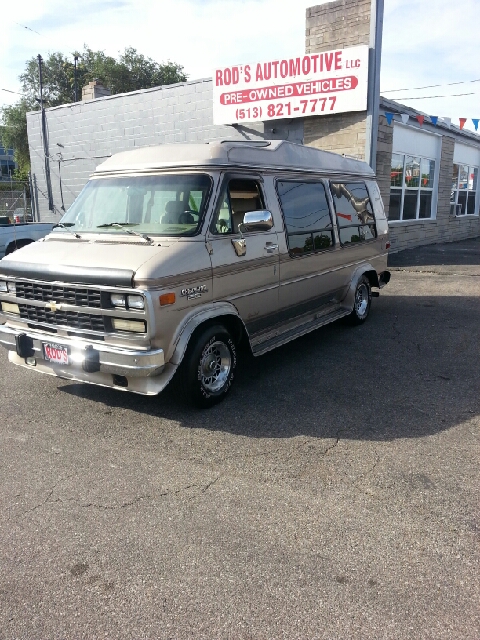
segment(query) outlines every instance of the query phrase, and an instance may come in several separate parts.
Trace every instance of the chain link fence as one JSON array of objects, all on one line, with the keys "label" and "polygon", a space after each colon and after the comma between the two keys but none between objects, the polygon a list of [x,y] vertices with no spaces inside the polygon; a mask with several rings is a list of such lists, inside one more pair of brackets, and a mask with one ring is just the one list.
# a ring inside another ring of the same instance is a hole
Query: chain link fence
[{"label": "chain link fence", "polygon": [[29,184],[26,182],[8,181],[10,182],[0,182],[0,224],[9,224],[30,222],[34,222],[34,216],[32,210]]}]

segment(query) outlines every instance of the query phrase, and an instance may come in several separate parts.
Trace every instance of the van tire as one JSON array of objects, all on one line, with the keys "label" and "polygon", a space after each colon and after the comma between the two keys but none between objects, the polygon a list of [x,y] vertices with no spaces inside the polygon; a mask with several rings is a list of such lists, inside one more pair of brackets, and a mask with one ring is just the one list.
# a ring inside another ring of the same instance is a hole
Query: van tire
[{"label": "van tire", "polygon": [[237,360],[236,346],[231,335],[224,326],[218,324],[208,326],[201,330],[191,339],[181,366],[183,370],[181,378],[181,382],[191,404],[201,408],[208,408],[222,401],[230,390],[236,372]]},{"label": "van tire", "polygon": [[372,295],[370,283],[366,276],[362,276],[357,283],[354,296],[354,304],[353,309],[348,318],[349,323],[352,325],[359,325],[364,323],[369,315],[372,299]]},{"label": "van tire", "polygon": [[30,244],[34,242],[33,240],[29,239],[22,239],[20,240],[11,242],[7,247],[4,255],[8,255],[21,248]]}]

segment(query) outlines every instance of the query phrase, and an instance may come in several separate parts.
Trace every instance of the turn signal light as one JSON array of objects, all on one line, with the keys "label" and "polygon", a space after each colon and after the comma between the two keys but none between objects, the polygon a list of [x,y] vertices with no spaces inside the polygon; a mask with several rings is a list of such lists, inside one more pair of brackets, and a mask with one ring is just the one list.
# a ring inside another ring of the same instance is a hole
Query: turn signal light
[{"label": "turn signal light", "polygon": [[387,241],[385,247],[386,250],[390,249],[391,244],[390,241]]},{"label": "turn signal light", "polygon": [[160,295],[159,299],[161,307],[162,306],[171,305],[175,303],[176,299],[176,297],[175,293],[171,292]]}]

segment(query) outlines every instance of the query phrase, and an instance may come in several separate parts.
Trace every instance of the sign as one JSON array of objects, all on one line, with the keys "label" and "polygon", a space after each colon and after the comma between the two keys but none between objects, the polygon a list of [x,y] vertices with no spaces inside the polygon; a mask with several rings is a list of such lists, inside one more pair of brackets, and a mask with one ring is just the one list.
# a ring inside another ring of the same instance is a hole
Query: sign
[{"label": "sign", "polygon": [[226,124],[312,116],[354,111],[365,111],[367,106],[368,70],[368,46],[363,45],[345,49],[309,54],[294,58],[246,64],[216,69],[213,78],[213,124]]}]

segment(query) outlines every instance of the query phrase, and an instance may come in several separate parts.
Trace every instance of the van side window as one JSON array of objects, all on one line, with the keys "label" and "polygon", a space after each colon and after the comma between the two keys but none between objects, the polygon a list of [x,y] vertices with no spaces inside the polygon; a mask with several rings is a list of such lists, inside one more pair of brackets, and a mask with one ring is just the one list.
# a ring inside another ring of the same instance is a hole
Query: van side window
[{"label": "van side window", "polygon": [[356,243],[374,239],[377,237],[375,221],[373,210],[365,183],[361,182],[337,183],[331,182],[330,186],[335,208],[340,241],[341,245]]},{"label": "van side window", "polygon": [[297,256],[325,250],[333,246],[334,242],[332,221],[324,185],[320,182],[277,181],[277,192],[283,209],[290,255]]},{"label": "van side window", "polygon": [[261,189],[258,181],[250,179],[231,179],[224,188],[223,193],[219,200],[220,204],[212,222],[211,231],[215,234],[227,234],[238,233],[238,225],[243,222],[244,214],[251,211],[261,210],[265,208]]}]

